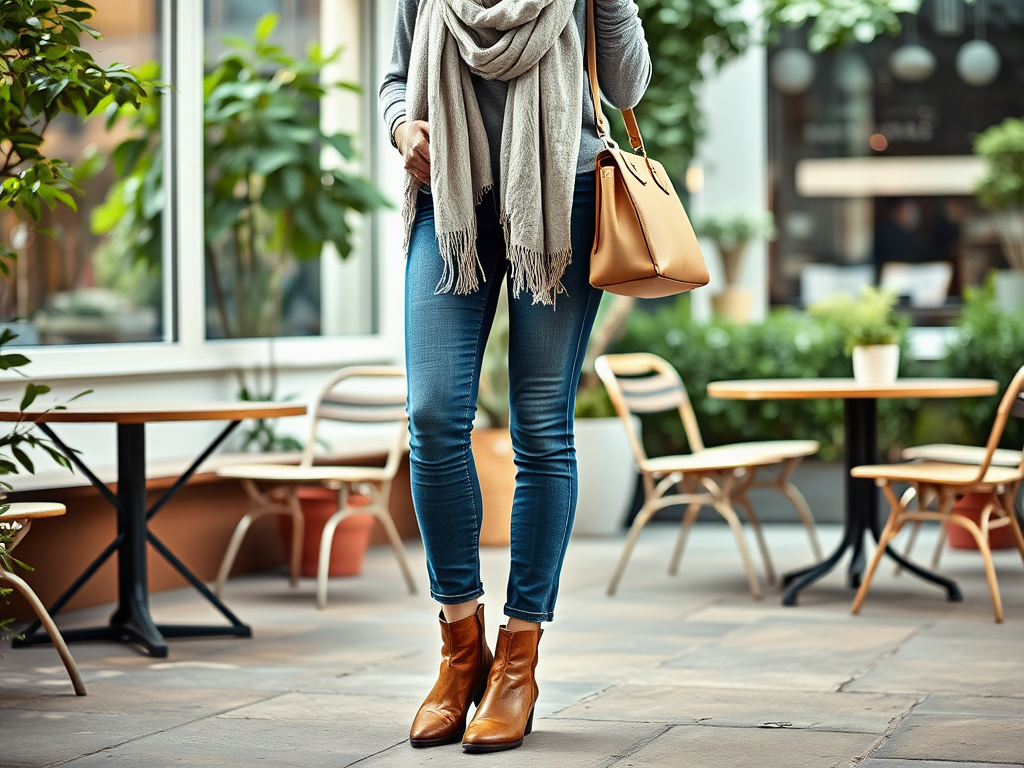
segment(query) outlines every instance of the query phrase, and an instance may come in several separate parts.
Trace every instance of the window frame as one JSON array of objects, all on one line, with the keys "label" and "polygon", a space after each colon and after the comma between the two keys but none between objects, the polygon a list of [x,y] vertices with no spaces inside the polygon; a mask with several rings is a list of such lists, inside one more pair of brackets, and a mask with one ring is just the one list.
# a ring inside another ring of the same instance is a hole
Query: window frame
[{"label": "window frame", "polygon": [[[204,40],[202,3],[191,0],[164,0],[161,9],[162,72],[170,72],[167,107],[163,112],[167,193],[163,272],[165,336],[164,341],[35,346],[23,348],[32,360],[32,377],[38,379],[74,379],[226,371],[243,367],[266,366],[271,359],[282,369],[321,368],[363,362],[390,362],[400,356],[402,327],[400,294],[382,284],[380,255],[386,252],[380,240],[379,214],[360,217],[358,255],[348,262],[329,263],[338,258],[325,249],[321,275],[334,281],[352,275],[339,291],[325,292],[321,299],[361,305],[362,321],[371,333],[269,339],[207,340],[203,249],[203,198],[193,190],[202,189]],[[338,18],[358,18],[356,59],[362,88],[355,122],[344,121],[344,128],[358,132],[363,148],[362,170],[376,180],[382,177],[381,146],[375,131],[376,76],[382,63],[376,32],[382,4],[363,0],[321,0],[322,43],[327,51],[343,42]],[[341,125],[340,109],[326,106],[328,127]]]}]

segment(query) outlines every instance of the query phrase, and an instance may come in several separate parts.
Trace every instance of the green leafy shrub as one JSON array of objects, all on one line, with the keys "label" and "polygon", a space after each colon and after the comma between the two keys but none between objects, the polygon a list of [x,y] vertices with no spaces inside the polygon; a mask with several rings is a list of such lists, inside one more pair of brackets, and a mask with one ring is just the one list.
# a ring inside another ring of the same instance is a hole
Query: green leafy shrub
[{"label": "green leafy shrub", "polygon": [[[846,333],[840,325],[783,308],[772,312],[762,324],[734,325],[721,322],[703,324],[692,321],[688,297],[684,297],[652,312],[633,312],[625,336],[615,349],[619,352],[648,351],[665,358],[677,369],[685,382],[707,446],[752,440],[789,439],[815,439],[822,443],[820,458],[829,460],[841,457],[843,440],[843,403],[839,400],[788,400],[743,401],[708,398],[706,384],[718,380],[768,378],[851,377],[851,362],[844,352]],[[880,445],[885,451],[908,443],[919,402],[911,400],[884,400],[879,402]],[[644,417],[645,443],[651,455],[679,453],[687,444],[677,415],[670,413]],[[901,356],[900,376],[919,375],[919,367],[905,351]]]},{"label": "green leafy shrub", "polygon": [[[993,286],[991,279],[985,288],[965,288],[965,301],[957,326],[957,339],[950,345],[945,361],[945,374],[955,377],[990,378],[999,382],[999,396],[1024,362],[1024,312],[1006,313],[995,303]],[[974,445],[984,445],[995,418],[999,397],[983,398],[961,398],[950,401],[947,408],[949,421],[948,427],[956,441]],[[1001,445],[1008,448],[1021,448],[1024,432],[1020,419],[1009,419]]]}]

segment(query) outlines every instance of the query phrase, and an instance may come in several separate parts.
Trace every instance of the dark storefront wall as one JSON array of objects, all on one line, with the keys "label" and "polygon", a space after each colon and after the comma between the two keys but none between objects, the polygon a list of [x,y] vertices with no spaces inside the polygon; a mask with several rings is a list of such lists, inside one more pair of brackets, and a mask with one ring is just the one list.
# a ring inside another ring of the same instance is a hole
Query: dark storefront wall
[{"label": "dark storefront wall", "polygon": [[[877,280],[884,263],[944,263],[951,266],[950,298],[942,305],[915,309],[915,324],[945,324],[955,317],[961,287],[980,283],[990,269],[1006,267],[991,222],[970,193],[972,136],[1009,116],[1024,117],[1024,0],[979,0],[980,6],[966,6],[959,0],[924,0],[919,18],[908,20],[900,37],[881,36],[872,43],[812,56],[814,78],[802,93],[783,92],[786,78],[777,57],[805,46],[803,33],[794,33],[769,49],[769,134],[772,207],[780,227],[770,255],[770,296],[773,304],[801,304],[837,283],[853,286],[865,279]],[[980,33],[995,46],[1000,58],[1000,74],[983,88],[967,84],[956,71],[956,56],[961,47]],[[891,60],[896,49],[916,42],[934,54],[935,67],[929,78],[910,83],[894,74]],[[918,166],[899,162],[899,158],[915,158]],[[830,165],[819,162],[829,158],[841,160]],[[983,25],[976,26],[979,7]],[[790,80],[799,71],[790,67]]]}]

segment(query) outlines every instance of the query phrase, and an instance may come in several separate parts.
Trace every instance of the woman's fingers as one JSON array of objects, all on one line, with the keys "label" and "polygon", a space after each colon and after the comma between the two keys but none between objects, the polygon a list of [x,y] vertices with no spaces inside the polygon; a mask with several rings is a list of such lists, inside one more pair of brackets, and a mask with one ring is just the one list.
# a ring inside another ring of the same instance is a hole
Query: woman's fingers
[{"label": "woman's fingers", "polygon": [[430,159],[429,136],[429,124],[424,121],[413,121],[406,131],[405,162],[406,170],[420,182],[426,184],[430,184]]}]

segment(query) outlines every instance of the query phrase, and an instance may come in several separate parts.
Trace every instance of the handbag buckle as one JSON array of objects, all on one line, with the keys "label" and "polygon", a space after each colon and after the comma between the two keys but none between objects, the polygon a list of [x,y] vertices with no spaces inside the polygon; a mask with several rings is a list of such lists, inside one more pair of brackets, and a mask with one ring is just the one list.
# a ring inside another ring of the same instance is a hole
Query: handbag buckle
[{"label": "handbag buckle", "polygon": [[619,150],[620,148],[616,141],[607,134],[602,134],[600,137],[604,145],[607,150]]}]

